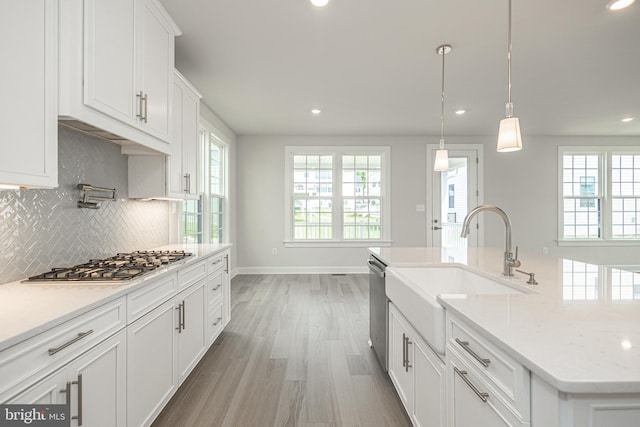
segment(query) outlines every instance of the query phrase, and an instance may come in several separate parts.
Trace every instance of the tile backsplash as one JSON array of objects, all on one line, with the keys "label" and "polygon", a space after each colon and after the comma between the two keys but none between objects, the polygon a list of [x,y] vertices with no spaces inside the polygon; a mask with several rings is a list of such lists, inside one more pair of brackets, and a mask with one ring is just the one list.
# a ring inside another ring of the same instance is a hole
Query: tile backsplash
[{"label": "tile backsplash", "polygon": [[[69,266],[120,252],[148,249],[169,243],[169,212],[168,201],[139,201],[127,200],[127,157],[121,154],[119,145],[59,125],[59,187],[54,189],[32,190],[0,190],[0,283],[6,283],[40,273],[55,267]],[[80,209],[76,207],[79,196],[78,183],[117,189],[117,201],[107,201],[100,203],[100,210]]]}]

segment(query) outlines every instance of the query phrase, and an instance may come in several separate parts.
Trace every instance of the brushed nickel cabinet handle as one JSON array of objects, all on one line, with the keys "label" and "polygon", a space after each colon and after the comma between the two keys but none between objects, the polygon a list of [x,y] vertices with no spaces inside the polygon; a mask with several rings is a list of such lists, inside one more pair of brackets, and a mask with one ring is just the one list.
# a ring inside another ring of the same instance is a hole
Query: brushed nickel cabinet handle
[{"label": "brushed nickel cabinet handle", "polygon": [[454,366],[454,370],[472,390],[483,402],[487,402],[487,400],[489,396],[489,394],[485,392],[481,392],[467,377],[467,371],[463,371]]},{"label": "brushed nickel cabinet handle", "polygon": [[181,325],[183,331],[185,329],[185,325],[186,309],[185,301],[182,301],[181,306],[182,304],[182,309],[181,314],[182,312],[181,321]]},{"label": "brushed nickel cabinet handle", "polygon": [[225,255],[226,265],[225,269],[225,273],[229,273],[229,255],[227,255],[229,254]]},{"label": "brushed nickel cabinet handle", "polygon": [[182,324],[181,320],[182,318],[181,313],[182,309],[182,305],[180,302],[176,308],[175,306],[175,310],[178,310],[178,324],[176,328],[175,329],[179,332],[177,333],[181,333],[181,328]]},{"label": "brushed nickel cabinet handle", "polygon": [[85,332],[78,333],[76,337],[68,341],[57,347],[52,348],[48,349],[48,353],[49,355],[53,355],[73,344],[78,341],[93,333],[95,331],[92,329]]},{"label": "brushed nickel cabinet handle", "polygon": [[407,335],[406,340],[406,355],[407,353],[406,360],[405,371],[408,372],[409,368],[413,367],[412,366],[410,363],[409,356],[409,345],[412,344],[409,337]]},{"label": "brushed nickel cabinet handle", "polygon": [[146,124],[147,123],[148,115],[148,94],[145,93],[143,98],[144,106],[144,115],[143,120]]},{"label": "brushed nickel cabinet handle", "polygon": [[212,291],[217,291],[222,285],[223,284],[219,284],[213,288],[212,287]]},{"label": "brushed nickel cabinet handle", "polygon": [[78,403],[78,416],[72,416],[72,419],[78,419],[78,426],[82,426],[83,420],[83,389],[82,374],[78,374],[77,381],[73,381],[70,383],[78,386],[77,405]]},{"label": "brushed nickel cabinet handle", "polygon": [[188,194],[190,191],[189,186],[190,188],[190,182],[189,184],[190,179],[189,177],[189,173],[187,173],[184,175],[185,183],[184,192]]},{"label": "brushed nickel cabinet handle", "polygon": [[212,327],[213,325],[214,327],[218,325],[222,319],[221,317],[218,317],[215,322],[212,323]]},{"label": "brushed nickel cabinet handle", "polygon": [[458,344],[476,360],[485,367],[488,367],[490,363],[490,359],[483,358],[481,357],[470,348],[468,341],[463,341],[458,338],[455,338],[456,343]]},{"label": "brushed nickel cabinet handle", "polygon": [[402,351],[403,367],[406,367],[407,362],[406,351],[406,337],[405,333],[403,333],[402,344]]},{"label": "brushed nickel cabinet handle", "polygon": [[141,122],[143,119],[143,91],[139,91],[136,95],[136,97],[138,100],[138,112],[136,116]]}]

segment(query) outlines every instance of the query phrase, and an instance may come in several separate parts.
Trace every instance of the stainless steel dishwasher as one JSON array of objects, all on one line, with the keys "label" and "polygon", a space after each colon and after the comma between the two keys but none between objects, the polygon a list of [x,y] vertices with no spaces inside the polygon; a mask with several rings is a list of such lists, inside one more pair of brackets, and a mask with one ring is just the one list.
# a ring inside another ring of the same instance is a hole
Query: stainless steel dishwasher
[{"label": "stainless steel dishwasher", "polygon": [[374,350],[385,372],[388,370],[388,301],[385,290],[385,276],[386,264],[371,254],[368,259],[369,271],[370,326],[370,337],[369,344]]}]

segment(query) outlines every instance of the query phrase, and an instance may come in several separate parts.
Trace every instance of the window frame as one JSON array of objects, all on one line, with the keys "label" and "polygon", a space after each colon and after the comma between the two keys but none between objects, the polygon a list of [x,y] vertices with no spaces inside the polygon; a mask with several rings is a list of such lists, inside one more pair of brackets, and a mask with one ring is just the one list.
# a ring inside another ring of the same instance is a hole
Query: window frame
[{"label": "window frame", "polygon": [[[612,156],[618,154],[627,154],[640,155],[640,149],[628,146],[558,146],[558,174],[557,178],[558,188],[557,198],[558,202],[557,211],[557,241],[559,246],[634,246],[640,244],[640,238],[613,238],[612,209],[612,202],[614,198],[612,191]],[[565,238],[564,233],[564,205],[565,197],[563,191],[564,178],[563,173],[563,159],[565,155],[599,155],[598,170],[599,186],[597,193],[601,194],[602,205],[600,215],[601,236],[597,238]]]},{"label": "window frame", "polygon": [[[390,200],[391,176],[390,146],[284,146],[285,177],[284,182],[284,247],[352,247],[391,246],[391,204]],[[332,239],[310,240],[294,239],[293,209],[295,196],[293,190],[293,155],[333,155],[332,178],[333,194],[331,198],[332,202]],[[344,239],[343,208],[344,198],[342,194],[342,176],[343,172],[342,161],[342,155],[381,155],[381,199],[380,224],[381,234],[380,239]]]}]

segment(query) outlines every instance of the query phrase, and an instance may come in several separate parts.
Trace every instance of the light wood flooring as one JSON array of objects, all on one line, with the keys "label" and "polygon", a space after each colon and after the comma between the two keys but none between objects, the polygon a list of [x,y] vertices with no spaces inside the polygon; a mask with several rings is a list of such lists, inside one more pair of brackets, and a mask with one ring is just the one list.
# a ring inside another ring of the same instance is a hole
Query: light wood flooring
[{"label": "light wood flooring", "polygon": [[368,345],[368,275],[238,275],[231,283],[232,321],[155,421],[152,427],[201,426],[407,426],[411,425],[387,375],[383,372],[372,349]]}]

